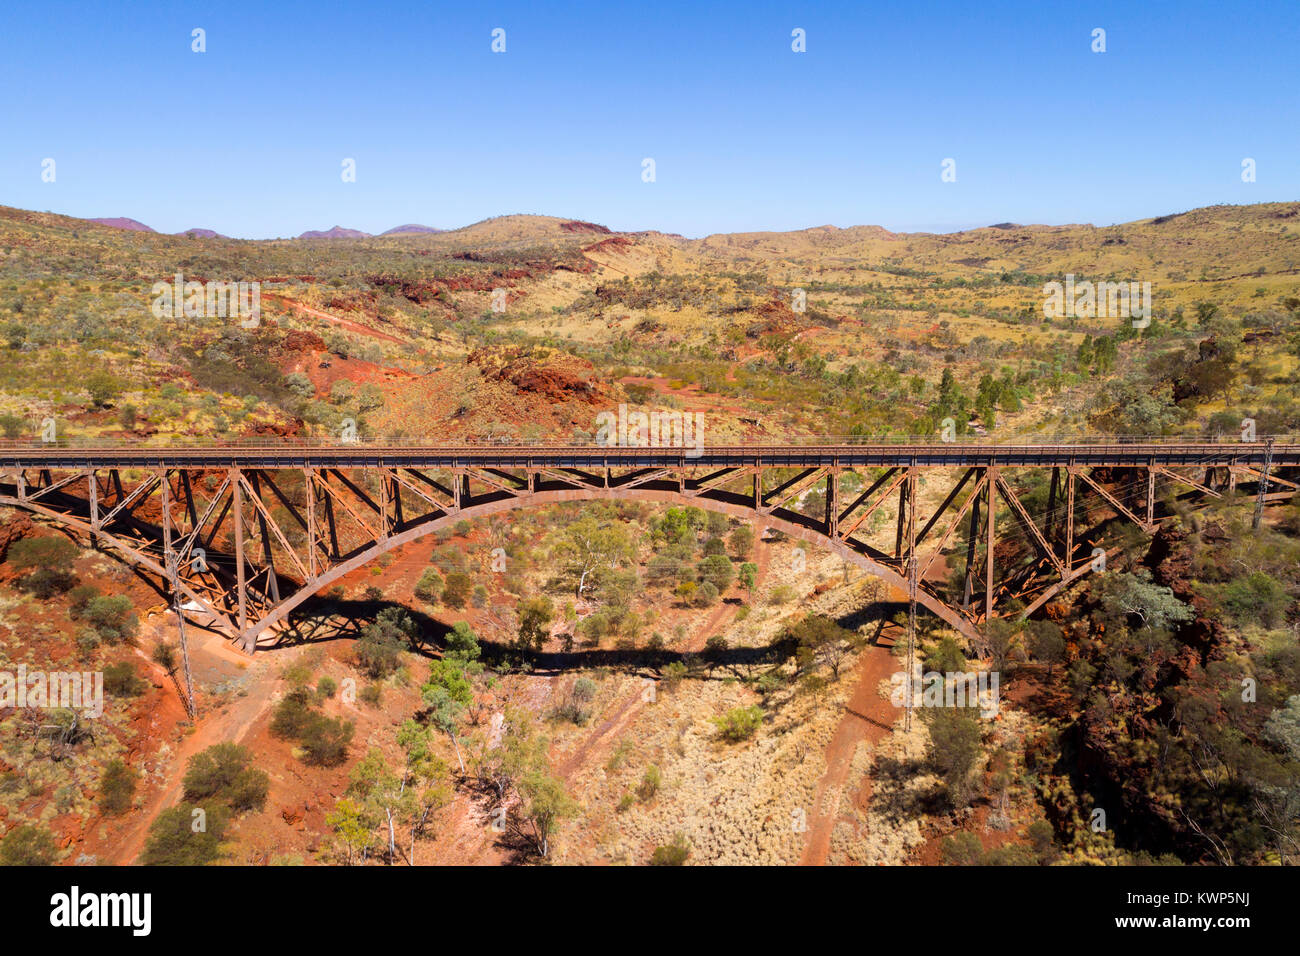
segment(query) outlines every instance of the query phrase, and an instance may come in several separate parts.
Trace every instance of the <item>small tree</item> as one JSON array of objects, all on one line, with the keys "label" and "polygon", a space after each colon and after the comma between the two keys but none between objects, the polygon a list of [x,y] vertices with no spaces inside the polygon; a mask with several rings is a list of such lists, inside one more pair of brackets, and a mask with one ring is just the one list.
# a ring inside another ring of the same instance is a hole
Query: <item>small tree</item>
[{"label": "small tree", "polygon": [[947,673],[964,671],[966,667],[966,660],[961,648],[953,637],[949,635],[945,635],[925,658],[924,663],[925,670]]},{"label": "small tree", "polygon": [[1047,678],[1051,678],[1054,667],[1066,659],[1066,642],[1061,628],[1053,622],[1044,620],[1032,624],[1032,649],[1035,657],[1047,665]]},{"label": "small tree", "polygon": [[0,415],[0,431],[6,439],[16,439],[21,435],[25,422],[20,418],[11,414]]},{"label": "small tree", "polygon": [[112,403],[123,391],[123,383],[107,371],[101,370],[93,373],[86,379],[86,388],[89,393],[93,404],[97,407],[102,408]]},{"label": "small tree", "polygon": [[447,781],[448,767],[444,761],[433,752],[430,746],[430,729],[408,719],[399,731],[398,742],[406,754],[406,774],[413,791],[413,814],[411,826],[410,860],[414,863],[414,845],[416,840],[427,835],[430,821],[434,813],[451,801],[451,791]]},{"label": "small tree", "polygon": [[577,725],[584,725],[591,715],[587,705],[596,697],[597,685],[591,678],[583,676],[576,679],[571,686],[565,699],[557,709],[557,715],[566,719]]},{"label": "small tree", "polygon": [[410,821],[414,813],[414,795],[407,790],[405,774],[400,777],[389,768],[382,752],[377,748],[371,748],[366,755],[352,770],[348,795],[359,800],[363,809],[362,820],[380,819],[385,827],[387,838],[387,859],[390,863],[397,857],[396,830],[399,823]]},{"label": "small tree", "polygon": [[620,524],[613,522],[603,522],[587,515],[566,527],[556,553],[567,557],[571,560],[576,580],[576,597],[581,598],[588,587],[603,574],[614,569],[633,556],[633,548],[626,529]]},{"label": "small tree", "polygon": [[128,660],[103,667],[104,690],[110,695],[116,697],[130,697],[139,696],[149,686],[147,682],[140,678],[134,666]]},{"label": "small tree", "polygon": [[464,661],[473,661],[479,658],[481,650],[477,636],[466,621],[458,621],[446,635],[445,654],[449,657],[454,657]]},{"label": "small tree", "polygon": [[724,592],[730,584],[734,576],[734,570],[730,561],[725,555],[719,554],[706,556],[699,564],[698,569],[701,578],[704,582],[711,583],[719,593]]},{"label": "small tree", "polygon": [[364,631],[356,646],[356,654],[359,666],[371,677],[376,679],[383,678],[397,669],[403,651],[409,648],[417,628],[406,611],[398,608],[385,608]]},{"label": "small tree", "polygon": [[550,838],[558,821],[574,814],[578,806],[568,794],[560,780],[545,769],[536,766],[519,783],[524,821],[539,856],[546,857],[549,853]]},{"label": "small tree", "polygon": [[959,866],[979,866],[984,858],[984,848],[978,836],[970,831],[959,831],[942,839],[940,847],[941,858],[945,864]]},{"label": "small tree", "polygon": [[981,731],[977,709],[940,707],[925,710],[930,738],[929,761],[944,782],[953,805],[959,808],[966,806],[971,792],[970,775],[980,751]]},{"label": "small tree", "polygon": [[733,529],[728,537],[728,541],[731,552],[735,557],[743,561],[749,558],[754,546],[755,534],[751,525],[743,524]]},{"label": "small tree", "polygon": [[540,651],[549,636],[549,626],[554,616],[554,609],[550,600],[544,596],[523,599],[519,606],[518,617],[519,621],[516,644],[520,650]]},{"label": "small tree", "polygon": [[824,615],[808,615],[793,628],[791,634],[797,641],[796,657],[802,670],[809,671],[816,666],[830,667],[835,680],[839,677],[840,669],[856,642],[856,635]]},{"label": "small tree", "polygon": [[374,828],[370,826],[360,805],[351,799],[343,798],[335,804],[335,809],[326,816],[325,822],[335,833],[345,864],[350,865],[359,857],[363,859],[374,843]]}]

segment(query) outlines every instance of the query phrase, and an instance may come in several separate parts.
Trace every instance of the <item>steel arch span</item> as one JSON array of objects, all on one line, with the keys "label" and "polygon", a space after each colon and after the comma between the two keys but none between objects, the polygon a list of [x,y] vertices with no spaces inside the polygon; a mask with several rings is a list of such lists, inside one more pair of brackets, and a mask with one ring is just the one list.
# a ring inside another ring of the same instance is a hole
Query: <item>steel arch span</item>
[{"label": "steel arch span", "polygon": [[[1257,515],[1265,502],[1289,498],[1300,485],[1280,473],[1300,466],[1300,444],[1267,442],[973,446],[952,445],[728,446],[700,450],[639,448],[343,445],[294,444],[165,448],[0,447],[0,504],[28,511],[87,538],[155,577],[191,620],[224,633],[250,652],[308,598],[376,558],[462,520],[573,501],[620,500],[693,506],[768,526],[827,549],[892,586],[966,636],[978,639],[983,624],[1009,611],[1028,614],[1092,569],[1101,539],[1089,536],[1106,521],[1132,522],[1148,534],[1156,529],[1171,495],[1211,500],[1240,489],[1256,495]],[[1028,496],[1011,477],[1036,473],[1038,490]]]}]

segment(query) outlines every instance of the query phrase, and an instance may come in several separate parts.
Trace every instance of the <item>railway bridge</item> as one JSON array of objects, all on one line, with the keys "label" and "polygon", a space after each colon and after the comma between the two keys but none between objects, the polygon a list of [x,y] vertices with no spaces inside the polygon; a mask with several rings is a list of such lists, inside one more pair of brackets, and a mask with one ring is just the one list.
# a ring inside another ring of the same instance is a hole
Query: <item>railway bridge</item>
[{"label": "railway bridge", "polygon": [[1300,439],[1276,436],[1249,442],[1220,440],[1119,440],[1021,443],[844,440],[674,448],[541,444],[444,444],[403,440],[327,443],[294,439],[206,444],[0,443],[0,504],[32,513],[143,570],[195,622],[219,630],[251,653],[308,598],[383,554],[461,520],[561,502],[613,499],[697,506],[767,526],[830,550],[908,595],[910,600],[972,638],[987,621],[1007,613],[1028,614],[1097,566],[1096,556],[1116,547],[1111,528],[1127,523],[1150,535],[1180,500],[1252,494],[1258,518],[1265,503],[1289,499],[1300,486]]}]

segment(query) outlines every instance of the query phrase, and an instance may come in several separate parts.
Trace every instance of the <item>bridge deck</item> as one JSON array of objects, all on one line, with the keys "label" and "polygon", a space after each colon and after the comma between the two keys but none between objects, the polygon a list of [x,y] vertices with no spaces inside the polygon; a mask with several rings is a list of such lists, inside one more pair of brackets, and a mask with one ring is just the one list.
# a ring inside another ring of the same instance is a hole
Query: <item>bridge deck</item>
[{"label": "bridge deck", "polygon": [[[813,467],[928,466],[1022,466],[1077,465],[1095,466],[1260,465],[1266,461],[1268,441],[1251,442],[1223,441],[1006,444],[988,443],[888,443],[720,445],[699,448],[609,447],[594,445],[445,445],[397,442],[317,444],[308,442],[239,443],[187,446],[20,444],[0,444],[0,468],[256,467],[261,468],[403,466],[432,468],[485,467],[509,468],[548,467],[600,468],[708,466],[712,467],[781,466]],[[1300,465],[1300,440],[1272,441],[1271,464],[1276,467]]]}]

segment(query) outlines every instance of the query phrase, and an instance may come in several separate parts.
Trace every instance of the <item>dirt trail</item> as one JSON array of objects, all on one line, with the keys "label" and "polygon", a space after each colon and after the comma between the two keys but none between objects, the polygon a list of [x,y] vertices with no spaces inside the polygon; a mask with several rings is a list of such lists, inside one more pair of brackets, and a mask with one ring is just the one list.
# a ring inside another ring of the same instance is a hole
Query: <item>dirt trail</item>
[{"label": "dirt trail", "polygon": [[[105,863],[119,865],[133,863],[144,848],[150,825],[159,812],[178,803],[182,795],[183,770],[190,757],[215,744],[225,742],[240,742],[261,714],[271,705],[273,685],[279,680],[278,669],[272,667],[269,658],[259,661],[255,657],[250,665],[253,675],[244,695],[236,697],[223,711],[201,712],[194,732],[185,737],[171,756],[165,777],[168,784],[147,794],[142,806],[132,813],[130,826],[124,827],[114,847],[115,851],[107,856]],[[209,636],[209,640],[224,641],[224,638]],[[277,657],[275,662],[282,664],[285,658]]]},{"label": "dirt trail", "polygon": [[336,316],[305,305],[277,294],[263,293],[264,297],[317,318],[324,320],[355,333],[400,344],[407,344],[407,340],[393,335],[376,330],[353,321]]},{"label": "dirt trail", "polygon": [[[582,743],[564,759],[559,769],[560,776],[568,782],[586,764],[595,751],[619,736],[616,732],[627,726],[641,711],[637,705],[645,703],[644,682],[620,702],[612,705],[616,710],[583,739]],[[739,605],[719,603],[710,613],[682,651],[695,654],[703,650],[709,636],[718,632],[728,614],[734,614]],[[755,591],[768,569],[770,548],[759,542],[756,547]]]},{"label": "dirt trail", "polygon": [[[824,865],[828,860],[833,832],[839,816],[838,810],[856,749],[860,741],[865,740],[874,746],[890,732],[897,712],[889,700],[879,697],[878,685],[897,669],[897,663],[888,649],[868,645],[862,653],[857,666],[858,682],[827,748],[827,768],[819,783],[801,865]],[[863,810],[870,796],[871,781],[868,775],[854,801]]]}]

